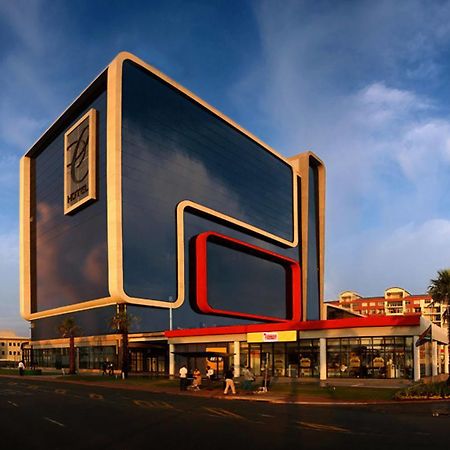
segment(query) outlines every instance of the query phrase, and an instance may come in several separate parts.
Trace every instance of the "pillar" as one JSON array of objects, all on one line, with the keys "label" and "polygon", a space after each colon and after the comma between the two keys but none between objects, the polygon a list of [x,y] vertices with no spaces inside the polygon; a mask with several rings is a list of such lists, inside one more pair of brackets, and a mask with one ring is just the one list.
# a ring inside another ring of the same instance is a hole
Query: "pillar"
[{"label": "pillar", "polygon": [[419,336],[414,336],[413,341],[413,371],[414,381],[416,382],[420,380],[420,347],[417,347],[416,344],[419,338]]},{"label": "pillar", "polygon": [[449,345],[444,345],[444,372],[445,374],[449,374]]},{"label": "pillar", "polygon": [[175,374],[175,356],[173,352],[175,351],[175,348],[173,344],[169,344],[169,376],[174,376]]},{"label": "pillar", "polygon": [[431,362],[432,376],[437,376],[438,372],[438,348],[437,343],[436,341],[432,341],[431,346]]},{"label": "pillar", "polygon": [[431,347],[430,343],[426,342],[424,345],[425,360],[425,376],[431,376],[431,359],[430,357]]},{"label": "pillar", "polygon": [[234,375],[235,377],[239,377],[240,375],[240,343],[239,341],[235,341],[234,344]]},{"label": "pillar", "polygon": [[327,377],[327,355],[326,350],[327,352],[326,343],[326,338],[320,338],[319,341],[319,348],[320,362],[319,366],[320,374],[320,381],[326,381]]}]

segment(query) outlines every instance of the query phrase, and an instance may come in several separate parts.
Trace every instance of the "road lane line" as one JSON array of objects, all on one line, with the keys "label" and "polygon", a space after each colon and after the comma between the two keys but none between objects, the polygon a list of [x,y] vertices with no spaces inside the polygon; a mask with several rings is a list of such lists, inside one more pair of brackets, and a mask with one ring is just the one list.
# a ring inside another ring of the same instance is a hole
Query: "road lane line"
[{"label": "road lane line", "polygon": [[303,422],[299,421],[300,422],[297,422],[301,427],[317,431],[328,431],[333,432],[350,433],[351,431],[347,429],[331,425],[327,425],[314,423]]},{"label": "road lane line", "polygon": [[8,401],[8,403],[15,407],[19,407],[17,406],[19,405],[11,401]]},{"label": "road lane line", "polygon": [[163,401],[153,401],[137,400],[133,400],[133,403],[138,406],[145,408],[150,408],[169,409],[174,409],[173,405]]},{"label": "road lane line", "polygon": [[48,421],[61,427],[65,427],[65,425],[53,419],[46,417],[43,418]]},{"label": "road lane line", "polygon": [[94,393],[89,394],[89,396],[91,399],[99,400],[103,400],[105,398],[102,395]]},{"label": "road lane line", "polygon": [[239,415],[228,410],[227,410],[220,408],[212,408],[204,407],[205,410],[217,416],[235,418],[241,420],[245,420],[245,417]]},{"label": "road lane line", "polygon": [[55,389],[55,391],[54,391],[56,394],[65,395],[67,391],[64,389]]}]

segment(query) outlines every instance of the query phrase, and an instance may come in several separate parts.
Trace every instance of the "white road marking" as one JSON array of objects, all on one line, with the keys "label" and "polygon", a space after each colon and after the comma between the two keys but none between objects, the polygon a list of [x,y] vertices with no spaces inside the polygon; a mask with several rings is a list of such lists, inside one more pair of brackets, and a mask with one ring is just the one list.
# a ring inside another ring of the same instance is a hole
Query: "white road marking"
[{"label": "white road marking", "polygon": [[258,414],[262,417],[272,418],[276,417],[274,415],[266,414]]},{"label": "white road marking", "polygon": [[205,410],[211,413],[215,416],[228,417],[234,418],[242,420],[245,420],[245,417],[239,415],[230,411],[220,408],[210,408],[204,407]]},{"label": "white road marking", "polygon": [[54,393],[55,392],[57,394],[65,395],[67,391],[64,389],[55,389]]},{"label": "white road marking", "polygon": [[15,407],[19,407],[17,406],[19,405],[11,401],[8,401],[8,403]]},{"label": "white road marking", "polygon": [[44,419],[61,427],[65,427],[65,425],[53,419],[46,417],[44,417]]},{"label": "white road marking", "polygon": [[350,430],[336,426],[304,422],[297,422],[302,428],[311,429],[311,430],[320,431],[340,432],[344,433],[348,433],[351,431]]},{"label": "white road marking", "polygon": [[89,396],[91,399],[99,400],[103,400],[104,399],[102,395],[94,393],[89,394]]},{"label": "white road marking", "polygon": [[133,400],[134,401],[132,402],[138,406],[145,408],[150,408],[169,409],[173,409],[174,407],[170,404],[166,402],[162,401],[153,401],[137,400]]}]

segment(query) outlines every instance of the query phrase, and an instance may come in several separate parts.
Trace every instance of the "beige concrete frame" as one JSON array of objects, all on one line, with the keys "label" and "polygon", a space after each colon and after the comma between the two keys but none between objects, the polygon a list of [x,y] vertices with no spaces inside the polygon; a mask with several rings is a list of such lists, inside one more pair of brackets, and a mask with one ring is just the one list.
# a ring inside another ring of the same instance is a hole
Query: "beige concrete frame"
[{"label": "beige concrete frame", "polygon": [[[64,137],[64,214],[69,214],[91,200],[95,200],[97,194],[96,177],[97,141],[97,116],[95,108],[91,108],[87,113],[83,115],[80,119],[65,132]],[[67,206],[67,198],[69,187],[68,178],[66,173],[68,164],[67,155],[68,137],[87,117],[89,120],[89,132],[88,155],[88,195],[78,202],[70,206]]]},{"label": "beige concrete frame", "polygon": [[[299,220],[297,175],[308,177],[308,173],[298,161],[303,160],[303,155],[297,156],[295,161],[288,160],[249,132],[167,76],[130,53],[122,52],[111,62],[107,69],[107,161],[108,279],[110,296],[86,301],[37,313],[31,313],[30,220],[31,220],[30,189],[31,161],[29,156],[24,156],[21,161],[20,217],[20,291],[21,313],[26,320],[31,320],[122,303],[126,303],[167,308],[178,308],[183,304],[185,296],[184,251],[184,210],[190,207],[290,247],[296,247],[299,243]],[[181,201],[176,207],[177,227],[177,298],[175,302],[130,297],[125,293],[123,285],[122,208],[122,181],[121,176],[122,142],[121,130],[122,112],[122,68],[125,60],[130,60],[158,77],[257,143],[289,166],[292,172],[293,194],[292,212],[293,216],[293,240],[289,241],[252,225],[189,200]],[[303,242],[307,243],[307,217],[302,206],[302,234]],[[306,291],[303,287],[303,311],[306,307]],[[323,270],[321,270],[320,285],[323,292]],[[323,167],[319,165],[319,177],[324,176]],[[305,187],[302,180],[302,205]],[[305,267],[302,271],[304,281],[307,271]],[[306,245],[302,249],[303,261],[306,261],[304,252]],[[321,251],[321,268],[323,268],[323,251]],[[307,157],[311,156],[320,161],[309,151]],[[321,235],[323,234],[323,221],[321,221]],[[322,206],[319,210],[323,216]]]},{"label": "beige concrete frame", "polygon": [[[108,218],[109,228],[108,232],[109,252],[109,269],[110,291],[111,296],[118,299],[122,302],[166,308],[178,308],[183,304],[185,297],[185,278],[184,267],[185,263],[184,246],[184,210],[189,207],[195,209],[263,236],[290,247],[296,247],[299,241],[297,199],[298,193],[296,175],[292,164],[280,154],[233,121],[167,76],[130,53],[121,52],[109,66],[108,81],[108,109],[108,128],[107,133],[108,163]],[[292,172],[293,194],[292,212],[293,216],[293,241],[285,239],[230,216],[226,215],[195,202],[188,200],[181,201],[177,206],[176,212],[177,224],[177,299],[173,302],[132,297],[124,292],[123,281],[122,211],[121,147],[122,91],[122,72],[123,64],[128,59],[153,74],[188,97],[201,105],[215,115],[260,145],[290,167]]]},{"label": "beige concrete frame", "polygon": [[289,158],[289,160],[294,167],[301,179],[301,211],[300,213],[302,226],[301,231],[301,241],[303,244],[301,249],[302,259],[302,303],[303,307],[302,314],[303,320],[306,316],[307,312],[307,307],[308,251],[308,234],[309,228],[308,224],[309,206],[309,185],[310,179],[309,175],[310,159],[312,159],[317,166],[318,170],[318,220],[319,233],[318,237],[319,245],[319,284],[320,320],[326,319],[324,308],[322,306],[324,303],[324,279],[325,241],[325,206],[326,176],[325,165],[312,151],[308,151]]}]

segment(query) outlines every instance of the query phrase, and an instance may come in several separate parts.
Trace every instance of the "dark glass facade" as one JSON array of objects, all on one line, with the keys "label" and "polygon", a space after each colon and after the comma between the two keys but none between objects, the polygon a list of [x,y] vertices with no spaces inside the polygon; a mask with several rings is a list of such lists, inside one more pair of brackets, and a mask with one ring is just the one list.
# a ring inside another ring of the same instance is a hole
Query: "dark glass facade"
[{"label": "dark glass facade", "polygon": [[309,178],[309,190],[308,195],[309,199],[308,206],[308,257],[307,302],[307,320],[320,320],[320,296],[319,249],[318,202],[319,183],[318,178],[318,168],[314,161],[310,157]]},{"label": "dark glass facade", "polygon": [[[107,232],[106,203],[106,94],[104,90],[94,101],[79,113],[41,152],[32,159],[32,173],[31,182],[33,212],[31,224],[33,281],[32,290],[32,313],[108,296]],[[64,131],[90,108],[97,109],[98,131],[98,161],[97,200],[85,208],[77,211],[71,215],[64,215]]]},{"label": "dark glass facade", "polygon": [[[125,62],[123,74],[123,96],[122,163],[124,287],[129,296],[170,301],[177,299],[176,208],[180,201],[190,200],[289,240],[293,240],[293,201],[292,168],[287,164],[195,102],[176,91],[164,82],[130,62]],[[210,281],[215,303],[237,311],[269,313],[273,312],[282,317],[286,315],[284,273],[277,264],[217,249],[210,249]],[[204,231],[216,231],[295,258],[298,253],[256,236],[192,209],[184,213],[186,254],[192,254],[192,238]],[[183,319],[181,326],[195,326],[234,323],[227,319],[193,315],[194,300],[191,289],[184,307],[174,311],[174,320]],[[192,267],[186,257],[187,281],[192,275]],[[264,292],[254,285],[259,280],[264,286]],[[221,277],[226,276],[227,284]]]}]

